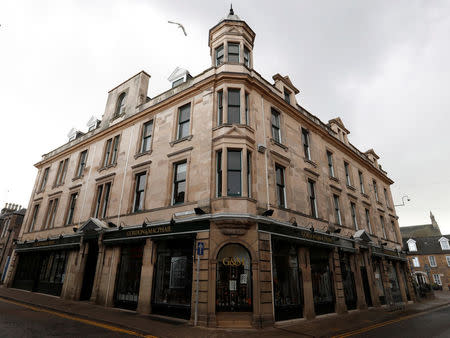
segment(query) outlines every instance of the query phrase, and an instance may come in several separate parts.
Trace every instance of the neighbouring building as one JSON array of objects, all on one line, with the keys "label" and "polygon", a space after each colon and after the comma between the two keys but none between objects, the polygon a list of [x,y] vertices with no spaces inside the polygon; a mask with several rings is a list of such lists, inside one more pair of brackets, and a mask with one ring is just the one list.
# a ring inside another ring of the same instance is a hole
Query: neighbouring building
[{"label": "neighbouring building", "polygon": [[147,98],[150,75],[142,71],[109,91],[105,112],[100,122],[92,118],[87,133],[73,130],[68,143],[46,154],[37,165],[38,172],[21,236],[7,277],[9,286],[58,295],[66,299],[89,300],[99,304],[194,320],[198,277],[198,323],[212,327],[237,323],[241,326],[263,327],[276,321],[320,315],[408,301],[414,295],[407,277],[408,267],[401,251],[402,243],[390,188],[392,181],[378,163],[379,158],[372,148],[363,153],[348,141],[348,131],[339,117],[325,123],[304,109],[297,101],[298,90],[287,76],[275,74],[271,83],[255,71],[253,52],[255,32],[230,9],[230,14],[209,30],[211,65],[197,76],[191,76],[187,70],[178,67],[170,76],[171,88],[157,97]]},{"label": "neighbouring building", "polygon": [[441,286],[445,289],[450,289],[450,235],[442,235],[438,224],[435,219],[434,215],[430,212],[431,224],[418,225],[414,226],[400,227],[403,240],[404,249],[407,253],[408,258],[411,270],[418,285],[433,284]]},{"label": "neighbouring building", "polygon": [[13,251],[14,243],[16,242],[19,235],[26,209],[22,208],[20,205],[11,203],[6,203],[4,207],[0,212],[0,284],[3,283]]}]

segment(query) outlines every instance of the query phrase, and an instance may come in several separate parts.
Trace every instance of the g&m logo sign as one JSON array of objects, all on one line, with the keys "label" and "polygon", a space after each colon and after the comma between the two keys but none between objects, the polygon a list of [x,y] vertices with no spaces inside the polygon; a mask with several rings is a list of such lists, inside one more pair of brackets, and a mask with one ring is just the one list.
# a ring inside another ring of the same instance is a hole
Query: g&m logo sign
[{"label": "g&m logo sign", "polygon": [[224,257],[222,261],[223,265],[228,266],[245,266],[245,260],[244,258],[236,257]]}]

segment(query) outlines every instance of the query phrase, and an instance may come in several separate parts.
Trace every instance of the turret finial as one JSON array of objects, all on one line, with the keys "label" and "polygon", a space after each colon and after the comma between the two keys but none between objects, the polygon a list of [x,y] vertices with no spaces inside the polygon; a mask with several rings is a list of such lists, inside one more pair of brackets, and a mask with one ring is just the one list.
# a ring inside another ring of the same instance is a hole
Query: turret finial
[{"label": "turret finial", "polygon": [[229,15],[234,15],[234,11],[232,7],[232,2],[230,5],[230,10]]}]

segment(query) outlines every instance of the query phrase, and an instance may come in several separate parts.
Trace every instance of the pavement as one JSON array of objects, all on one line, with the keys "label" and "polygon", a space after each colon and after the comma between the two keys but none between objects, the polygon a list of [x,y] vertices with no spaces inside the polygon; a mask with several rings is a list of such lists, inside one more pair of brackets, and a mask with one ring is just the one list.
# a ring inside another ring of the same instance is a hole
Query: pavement
[{"label": "pavement", "polygon": [[351,311],[343,315],[331,314],[320,316],[312,320],[299,320],[280,322],[273,327],[266,328],[262,330],[254,329],[218,329],[194,327],[187,321],[152,315],[142,315],[132,311],[101,306],[88,302],[63,300],[57,297],[10,288],[0,287],[0,302],[8,302],[13,306],[19,306],[26,307],[34,311],[46,312],[47,315],[55,316],[93,326],[101,327],[116,333],[122,333],[129,336],[186,337],[272,337],[280,336],[287,337],[330,337],[342,335],[342,337],[350,336],[349,332],[358,332],[363,329],[385,325],[381,323],[397,322],[450,304],[450,291],[436,291],[434,299],[416,303],[409,303],[393,311],[383,307],[360,311]]}]

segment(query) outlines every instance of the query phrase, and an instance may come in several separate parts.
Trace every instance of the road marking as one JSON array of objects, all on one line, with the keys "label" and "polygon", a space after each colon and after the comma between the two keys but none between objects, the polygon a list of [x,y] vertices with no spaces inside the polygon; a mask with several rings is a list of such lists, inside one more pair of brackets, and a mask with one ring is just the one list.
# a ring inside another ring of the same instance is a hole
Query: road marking
[{"label": "road marking", "polygon": [[381,327],[395,323],[408,319],[416,317],[421,316],[430,312],[436,311],[440,309],[448,306],[448,304],[445,305],[441,306],[440,306],[434,309],[418,313],[405,316],[390,320],[376,324],[363,328],[348,332],[343,334],[332,336],[332,338],[343,338],[352,336],[369,331],[373,330],[377,328]]},{"label": "road marking", "polygon": [[156,336],[143,334],[133,331],[114,326],[91,320],[85,319],[78,317],[46,309],[24,304],[22,303],[9,300],[0,297],[0,301],[7,303],[15,304],[15,305],[39,312],[42,312],[54,315],[63,318],[71,320],[76,321],[89,325],[103,328],[111,331],[118,332],[130,335],[139,337],[152,338],[157,338]]}]

